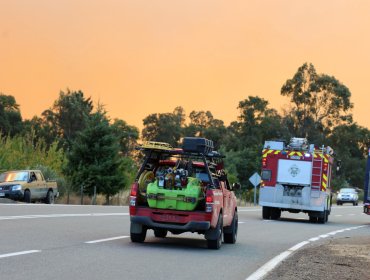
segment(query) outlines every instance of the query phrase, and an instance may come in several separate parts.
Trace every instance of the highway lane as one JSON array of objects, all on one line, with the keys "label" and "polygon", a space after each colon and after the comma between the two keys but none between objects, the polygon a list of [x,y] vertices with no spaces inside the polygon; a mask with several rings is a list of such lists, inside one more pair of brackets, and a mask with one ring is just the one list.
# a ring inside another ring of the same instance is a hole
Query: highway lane
[{"label": "highway lane", "polygon": [[192,279],[196,278],[207,279],[245,279],[271,259],[282,252],[303,241],[333,231],[365,225],[366,227],[340,233],[329,238],[357,235],[370,234],[370,218],[362,213],[362,207],[344,206],[334,207],[328,223],[324,225],[308,223],[308,215],[283,213],[280,221],[262,221],[260,208],[239,208],[239,231],[237,245],[224,244],[219,251],[208,250],[203,236],[195,234],[170,235],[166,239],[155,238],[152,231],[148,231],[146,242],[142,244],[131,243],[129,239],[129,219],[127,207],[100,206],[69,206],[33,204],[0,204],[0,271],[1,279],[124,279]]}]

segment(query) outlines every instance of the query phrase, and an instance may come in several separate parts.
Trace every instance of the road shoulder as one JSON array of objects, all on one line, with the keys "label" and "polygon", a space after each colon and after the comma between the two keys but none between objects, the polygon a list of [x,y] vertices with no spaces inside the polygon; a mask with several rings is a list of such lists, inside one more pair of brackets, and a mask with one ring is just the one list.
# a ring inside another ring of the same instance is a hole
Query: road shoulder
[{"label": "road shoulder", "polygon": [[342,279],[346,279],[350,280],[354,279],[361,280],[369,279],[368,273],[370,265],[370,236],[357,236],[351,237],[332,238],[313,243],[295,252],[267,275],[263,280],[271,280],[282,279],[286,280],[309,279],[319,279],[323,280]]}]

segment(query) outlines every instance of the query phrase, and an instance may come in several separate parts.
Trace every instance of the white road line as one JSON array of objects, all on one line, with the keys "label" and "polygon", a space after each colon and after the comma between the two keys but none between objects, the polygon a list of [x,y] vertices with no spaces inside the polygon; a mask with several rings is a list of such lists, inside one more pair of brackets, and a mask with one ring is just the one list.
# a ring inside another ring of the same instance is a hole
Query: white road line
[{"label": "white road line", "polygon": [[364,227],[368,227],[365,225],[361,225],[363,226],[352,227],[339,230],[331,232],[315,237],[309,239],[305,241],[299,243],[285,251],[280,254],[269,261],[264,265],[248,277],[246,280],[257,280],[261,279],[265,276],[273,269],[290,255],[290,254],[304,246],[308,244],[319,240],[323,238],[327,238],[328,236],[332,236],[339,233],[346,231],[356,230]]},{"label": "white road line", "polygon": [[342,217],[344,215],[335,215],[335,217]]},{"label": "white road line", "polygon": [[119,237],[115,237],[103,239],[90,241],[84,242],[87,244],[93,244],[103,242],[115,240],[120,239],[127,238],[130,236],[117,236]]},{"label": "white road line", "polygon": [[111,216],[127,216],[130,214],[126,213],[89,213],[85,214],[59,214],[39,215],[34,215],[14,216],[0,216],[0,220],[10,220],[25,219],[29,219],[48,218],[52,218],[71,217],[92,217]]},{"label": "white road line", "polygon": [[4,258],[16,256],[28,254],[37,253],[41,252],[41,250],[31,250],[27,251],[24,251],[11,253],[5,254],[0,255],[0,258]]}]

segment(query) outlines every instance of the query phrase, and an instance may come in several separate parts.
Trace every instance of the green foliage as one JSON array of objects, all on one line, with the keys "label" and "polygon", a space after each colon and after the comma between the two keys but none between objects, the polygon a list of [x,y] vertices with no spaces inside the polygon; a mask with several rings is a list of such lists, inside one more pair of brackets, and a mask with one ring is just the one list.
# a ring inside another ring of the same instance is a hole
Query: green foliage
[{"label": "green foliage", "polygon": [[142,136],[143,140],[148,141],[152,141],[165,142],[175,147],[178,146],[181,136],[182,138],[183,114],[183,109],[180,107],[176,107],[173,113],[167,113],[151,114],[143,120],[144,127],[142,131]]},{"label": "green foliage", "polygon": [[184,136],[189,136],[204,137],[208,139],[213,139],[215,149],[218,150],[220,147],[226,132],[226,128],[222,120],[215,119],[210,111],[193,111],[189,114],[190,124],[184,127],[183,132]]},{"label": "green foliage", "polygon": [[139,131],[136,127],[128,125],[125,121],[117,119],[115,119],[113,124],[112,125],[113,131],[119,141],[120,149],[121,154],[125,156],[133,156],[134,149],[137,144],[137,141],[139,137]]},{"label": "green foliage", "polygon": [[6,136],[8,135],[13,136],[21,132],[22,128],[22,119],[18,104],[13,96],[0,93],[0,133]]},{"label": "green foliage", "polygon": [[83,185],[85,192],[92,196],[95,186],[98,193],[106,195],[107,203],[109,203],[109,197],[119,192],[128,182],[128,177],[124,169],[129,164],[123,161],[119,154],[119,147],[117,138],[114,133],[114,129],[109,125],[109,121],[102,110],[91,115],[84,130],[80,132],[72,143],[71,149],[67,156],[69,161],[64,171],[71,183],[74,189],[77,190]]},{"label": "green foliage", "polygon": [[14,169],[27,169],[32,168],[36,169],[40,166],[47,166],[56,176],[60,176],[63,162],[65,160],[63,152],[57,148],[57,144],[56,142],[51,145],[50,149],[47,149],[45,143],[40,140],[34,144],[34,135],[28,135],[28,137],[14,136],[16,137],[0,137],[0,143],[2,148],[0,150],[0,163],[1,169],[9,170]]},{"label": "green foliage", "polygon": [[293,135],[297,137],[306,137],[315,142],[325,139],[330,133],[335,126],[343,124],[350,124],[352,121],[352,116],[349,112],[353,106],[350,100],[351,93],[347,87],[338,81],[335,77],[324,74],[317,74],[313,65],[305,63],[298,70],[295,74],[292,79],[288,79],[281,89],[281,95],[289,97],[293,106],[291,110],[287,112],[285,117]]},{"label": "green foliage", "polygon": [[328,144],[335,148],[334,149],[336,154],[335,157],[337,160],[341,160],[341,168],[340,173],[336,174],[335,175],[336,190],[344,186],[342,185],[348,184],[353,187],[362,188],[366,165],[367,150],[370,145],[370,132],[368,129],[361,127],[356,124],[348,125],[342,125],[333,129],[333,132],[328,139]]},{"label": "green foliage", "polygon": [[[39,136],[50,141],[60,140],[59,141],[64,149],[69,149],[72,142],[78,133],[84,129],[87,121],[92,111],[93,107],[92,102],[90,98],[85,98],[82,91],[72,91],[68,89],[66,92],[61,91],[58,98],[50,109],[43,111],[41,119],[34,119],[31,125],[36,131]],[[45,137],[45,134],[49,134],[49,137]]]}]

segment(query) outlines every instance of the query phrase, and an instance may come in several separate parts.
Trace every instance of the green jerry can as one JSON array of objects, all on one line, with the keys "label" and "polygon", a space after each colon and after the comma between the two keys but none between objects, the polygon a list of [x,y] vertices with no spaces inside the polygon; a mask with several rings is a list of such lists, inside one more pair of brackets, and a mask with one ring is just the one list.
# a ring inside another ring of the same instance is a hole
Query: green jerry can
[{"label": "green jerry can", "polygon": [[201,192],[200,181],[196,178],[188,177],[188,182],[186,187],[182,188],[172,189],[168,189],[158,186],[158,179],[148,185],[147,190],[147,200],[150,208],[168,209],[190,211],[194,210],[198,204]]}]

